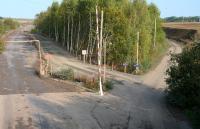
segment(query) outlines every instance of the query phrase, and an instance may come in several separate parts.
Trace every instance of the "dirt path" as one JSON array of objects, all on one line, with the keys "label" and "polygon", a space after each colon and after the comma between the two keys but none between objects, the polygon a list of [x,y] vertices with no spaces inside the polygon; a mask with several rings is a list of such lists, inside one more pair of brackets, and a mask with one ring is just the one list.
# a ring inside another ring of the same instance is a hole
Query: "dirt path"
[{"label": "dirt path", "polygon": [[166,55],[163,58],[157,67],[153,70],[148,73],[142,77],[143,82],[144,84],[156,89],[164,89],[166,88],[165,77],[166,79],[166,74],[165,72],[169,66],[170,57],[170,53],[172,54],[176,54],[181,53],[182,49],[180,45],[177,44],[173,41],[169,40],[170,46],[171,46],[168,51]]},{"label": "dirt path", "polygon": [[[6,45],[6,49],[4,53],[0,55],[0,112],[0,129],[15,129],[13,128],[21,129],[25,129],[27,128],[18,127],[21,121],[18,120],[18,118],[26,119],[31,118],[31,109],[28,113],[29,104],[26,97],[24,97],[24,94],[35,94],[35,96],[44,93],[68,92],[75,92],[77,88],[71,84],[67,85],[62,83],[58,83],[54,81],[46,79],[47,80],[42,80],[36,75],[35,70],[35,65],[37,58],[37,52],[34,46],[24,43],[10,43]],[[28,40],[29,37],[24,33],[24,29],[28,28],[22,28],[13,33],[6,39],[8,40],[15,41]]]}]

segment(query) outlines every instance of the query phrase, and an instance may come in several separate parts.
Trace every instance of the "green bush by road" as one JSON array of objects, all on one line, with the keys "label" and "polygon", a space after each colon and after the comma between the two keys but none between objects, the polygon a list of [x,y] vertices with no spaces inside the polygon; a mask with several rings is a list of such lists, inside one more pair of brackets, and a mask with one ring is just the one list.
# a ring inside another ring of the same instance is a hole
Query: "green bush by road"
[{"label": "green bush by road", "polygon": [[18,22],[15,21],[9,18],[5,19],[1,18],[3,19],[0,19],[0,53],[2,53],[4,49],[4,42],[1,38],[1,36],[7,32],[8,31],[14,29],[16,29],[17,26],[19,26]]},{"label": "green bush by road", "polygon": [[167,97],[168,102],[172,105],[180,108],[186,111],[186,113],[189,117],[191,119],[193,126],[194,124],[195,129],[199,129],[200,127],[200,43],[194,43],[191,45],[186,47],[182,53],[177,55],[174,55],[171,60],[172,64],[172,66],[168,69],[167,73],[169,77],[168,77],[166,81],[169,86],[167,89],[168,96]]}]

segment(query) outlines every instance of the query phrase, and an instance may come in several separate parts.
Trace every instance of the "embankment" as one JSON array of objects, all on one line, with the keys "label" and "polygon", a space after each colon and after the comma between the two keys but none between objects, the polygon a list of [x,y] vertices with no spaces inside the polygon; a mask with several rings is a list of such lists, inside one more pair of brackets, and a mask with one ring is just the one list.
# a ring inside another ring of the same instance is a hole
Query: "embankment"
[{"label": "embankment", "polygon": [[199,40],[200,40],[200,23],[165,23],[164,25],[163,23],[163,28],[166,34],[167,38],[175,40],[180,42],[187,43],[193,42]]}]

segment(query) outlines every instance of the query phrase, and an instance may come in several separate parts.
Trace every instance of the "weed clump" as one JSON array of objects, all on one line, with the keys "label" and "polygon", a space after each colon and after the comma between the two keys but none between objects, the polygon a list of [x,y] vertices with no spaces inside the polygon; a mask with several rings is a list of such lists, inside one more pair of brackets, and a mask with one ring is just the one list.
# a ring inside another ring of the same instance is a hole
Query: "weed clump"
[{"label": "weed clump", "polygon": [[55,78],[63,80],[74,80],[74,71],[71,69],[62,69],[62,70],[52,73],[53,74],[51,75],[54,79]]},{"label": "weed clump", "polygon": [[4,44],[3,40],[0,39],[0,54],[3,52],[4,48]]}]

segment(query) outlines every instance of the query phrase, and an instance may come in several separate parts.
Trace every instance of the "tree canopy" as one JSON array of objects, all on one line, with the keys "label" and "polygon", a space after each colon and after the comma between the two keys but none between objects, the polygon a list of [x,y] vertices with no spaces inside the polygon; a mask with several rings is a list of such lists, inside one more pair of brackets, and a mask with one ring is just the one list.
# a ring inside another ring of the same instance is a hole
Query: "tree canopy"
[{"label": "tree canopy", "polygon": [[[158,52],[160,48],[165,46],[165,35],[161,27],[161,23],[160,12],[156,5],[152,4],[148,5],[146,0],[135,0],[131,1],[127,0],[63,0],[61,4],[54,2],[46,11],[41,13],[37,15],[35,22],[36,27],[38,31],[55,40],[61,45],[68,51],[72,54],[76,55],[80,55],[83,49],[88,51],[87,61],[94,61],[97,57],[96,29],[96,21],[95,8],[98,4],[98,11],[103,10],[104,14],[103,41],[106,42],[107,52],[107,64],[109,65],[114,64],[118,69],[123,63],[127,63],[131,66],[136,63],[136,52],[137,32],[140,32],[139,49],[139,60],[140,64],[143,69],[148,69],[151,65],[151,60],[154,55]],[[157,23],[156,26],[156,40],[157,44],[155,49],[153,45],[155,33],[155,19]]]}]

